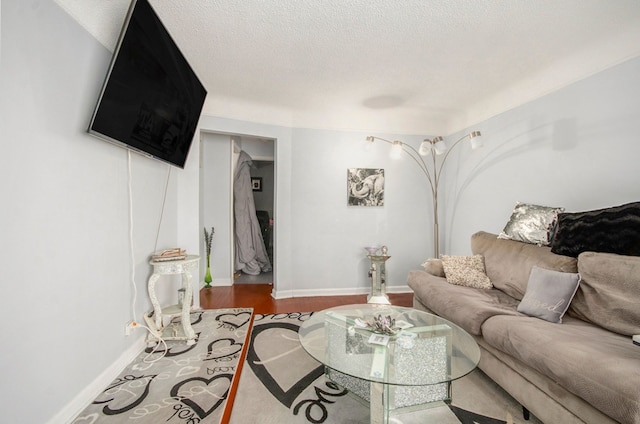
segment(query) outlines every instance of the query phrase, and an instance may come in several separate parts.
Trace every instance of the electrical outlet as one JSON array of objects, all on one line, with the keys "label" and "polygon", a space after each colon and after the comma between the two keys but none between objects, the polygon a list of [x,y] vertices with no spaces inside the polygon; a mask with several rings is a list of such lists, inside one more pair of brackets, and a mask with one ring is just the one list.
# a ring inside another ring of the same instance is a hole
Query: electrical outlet
[{"label": "electrical outlet", "polygon": [[128,336],[130,335],[132,331],[136,328],[137,324],[135,321],[131,321],[127,323],[125,327],[125,335]]}]

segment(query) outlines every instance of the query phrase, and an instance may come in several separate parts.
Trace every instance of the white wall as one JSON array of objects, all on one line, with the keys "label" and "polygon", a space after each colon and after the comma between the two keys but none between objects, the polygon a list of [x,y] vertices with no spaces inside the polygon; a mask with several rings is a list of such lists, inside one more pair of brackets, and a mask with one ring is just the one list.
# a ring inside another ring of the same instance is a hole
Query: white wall
[{"label": "white wall", "polygon": [[[293,142],[288,141],[289,129],[278,127],[260,129],[259,125],[244,122],[204,117],[202,121],[203,129],[228,133],[251,134],[266,137],[279,133],[288,138],[276,138],[276,167],[275,272],[275,297],[366,293],[371,285],[368,276],[369,263],[364,248],[373,244],[388,245],[391,258],[387,263],[387,283],[390,291],[406,290],[406,273],[420,264],[431,253],[431,225],[425,214],[430,200],[425,195],[424,176],[408,157],[395,161],[390,159],[388,145],[379,143],[369,146],[365,143],[366,133],[294,129],[291,135]],[[347,207],[347,169],[353,167],[385,168],[386,186],[385,207]],[[204,173],[217,176],[206,178],[223,179],[227,171],[208,154],[203,162]],[[229,195],[225,193],[216,199],[212,198],[210,189],[200,195],[207,204],[219,204]],[[205,134],[206,150],[214,141],[210,134]],[[290,163],[284,159],[289,151],[294,159]],[[398,230],[411,226],[411,235]],[[288,244],[281,241],[289,234],[293,237]],[[282,211],[291,211],[290,218],[283,218]],[[416,144],[421,138],[403,138]],[[217,136],[227,143],[229,136]],[[296,176],[290,180],[282,176],[288,174]],[[385,135],[393,140],[399,136]]]},{"label": "white wall", "polygon": [[[0,138],[3,150],[0,160],[1,185],[0,231],[3,246],[0,267],[3,271],[0,332],[3,336],[0,387],[3,398],[2,422],[15,423],[65,422],[104,388],[106,382],[99,376],[119,371],[141,347],[142,330],[126,338],[123,327],[133,316],[141,321],[143,312],[151,309],[145,287],[151,269],[147,261],[155,245],[168,170],[168,165],[133,154],[132,162],[134,262],[130,259],[127,151],[88,135],[86,130],[112,55],[51,1],[2,0],[2,55],[0,67]],[[199,200],[182,187],[184,176],[194,172],[191,164],[184,170],[173,170],[157,248],[171,247],[179,242],[179,235],[187,232],[176,225],[181,212],[176,204],[182,199],[187,206]],[[132,313],[132,270],[139,296]],[[162,292],[173,293],[173,288],[167,287]],[[185,196],[178,196],[179,187]]]},{"label": "white wall", "polygon": [[[205,226],[209,232],[211,227],[215,227],[215,232],[212,244],[212,252],[210,260],[211,270],[214,286],[227,286],[232,284],[232,238],[231,227],[233,218],[230,208],[233,200],[231,170],[231,136],[225,135],[202,133],[201,158],[202,166],[201,170],[202,186],[201,202],[203,206],[201,218],[202,222],[202,233]],[[202,241],[201,255],[204,259],[206,254]]]},{"label": "white wall", "polygon": [[275,151],[274,141],[262,139],[246,137],[240,137],[239,146],[254,160],[273,160]]},{"label": "white wall", "polygon": [[[389,144],[377,142],[372,145],[365,143],[366,133],[295,129],[294,134],[292,172],[292,206],[293,214],[292,231],[295,235],[295,257],[291,258],[297,290],[310,293],[325,290],[332,292],[343,289],[347,292],[366,292],[370,286],[368,275],[369,264],[364,247],[374,245],[388,245],[390,257],[386,264],[388,289],[393,291],[393,286],[406,286],[406,275],[409,269],[414,269],[429,256],[432,231],[427,216],[429,206],[424,176],[407,155],[396,161],[389,157]],[[385,168],[385,186],[384,207],[361,207],[347,206],[347,172],[348,168]],[[418,143],[419,138],[403,136],[403,140],[412,144]],[[384,138],[395,140],[399,136],[380,134]]]},{"label": "white wall", "polygon": [[456,157],[448,164],[446,202],[443,215],[446,251],[456,254],[469,254],[469,236],[478,229],[498,233],[503,229],[517,201],[552,206],[561,206],[570,212],[603,208],[640,200],[639,136],[640,132],[640,57],[600,73],[535,101],[502,114],[476,126],[484,134],[485,148],[475,151],[459,146]]},{"label": "white wall", "polygon": [[253,191],[256,210],[261,210],[269,212],[269,218],[273,218],[274,214],[275,179],[275,163],[272,161],[261,161],[257,167],[251,169],[251,177],[255,177],[262,178],[262,182],[261,191]]},{"label": "white wall", "polygon": [[[365,293],[370,283],[367,274],[369,265],[363,247],[375,243],[388,245],[392,257],[387,264],[389,290],[406,290],[406,271],[413,269],[429,256],[431,225],[425,214],[429,199],[424,195],[423,174],[406,158],[396,162],[389,158],[387,145],[376,144],[367,148],[364,142],[367,133],[293,129],[208,116],[202,116],[201,125],[202,131],[247,135],[276,140],[275,282],[274,297]],[[356,208],[347,206],[347,169],[351,167],[383,167],[386,171],[386,205],[381,208]],[[413,225],[410,237],[398,230],[408,225]],[[404,140],[419,144],[420,137],[405,137]],[[398,136],[381,134],[388,139]]]}]

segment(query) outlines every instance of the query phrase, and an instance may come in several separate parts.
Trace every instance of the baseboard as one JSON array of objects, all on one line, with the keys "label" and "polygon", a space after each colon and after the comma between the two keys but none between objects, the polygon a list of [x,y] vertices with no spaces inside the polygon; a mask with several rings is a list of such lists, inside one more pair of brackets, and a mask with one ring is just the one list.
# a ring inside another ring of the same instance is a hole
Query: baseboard
[{"label": "baseboard", "polygon": [[[338,288],[316,289],[303,289],[283,290],[279,291],[276,289],[273,290],[272,295],[275,299],[280,299],[301,297],[322,296],[342,296],[367,294],[371,293],[371,288],[357,287],[359,288]],[[412,291],[410,287],[406,286],[386,286],[386,293],[411,293]]]},{"label": "baseboard", "polygon": [[389,293],[413,293],[413,290],[407,285],[403,285],[405,286],[387,286],[386,288],[386,292]]},{"label": "baseboard", "polygon": [[119,375],[126,366],[130,363],[143,351],[146,346],[145,339],[147,335],[143,335],[138,339],[124,352],[120,355],[116,361],[103,372],[68,404],[52,418],[48,422],[48,424],[68,423],[74,420],[79,413],[80,413]]},{"label": "baseboard", "polygon": [[[221,287],[232,286],[234,283],[232,279],[228,278],[216,278],[212,283],[212,287]],[[204,282],[200,282],[200,288],[204,288],[205,287],[205,283]]]}]

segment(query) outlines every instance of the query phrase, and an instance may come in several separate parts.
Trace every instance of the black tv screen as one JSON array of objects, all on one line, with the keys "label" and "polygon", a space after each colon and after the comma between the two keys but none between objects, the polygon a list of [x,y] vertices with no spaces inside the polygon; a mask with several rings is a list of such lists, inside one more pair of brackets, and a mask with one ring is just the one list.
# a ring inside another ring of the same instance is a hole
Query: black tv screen
[{"label": "black tv screen", "polygon": [[207,92],[147,0],[133,0],[131,5],[100,96],[89,127],[89,133],[111,142],[134,150],[143,154],[183,168],[194,136]]}]

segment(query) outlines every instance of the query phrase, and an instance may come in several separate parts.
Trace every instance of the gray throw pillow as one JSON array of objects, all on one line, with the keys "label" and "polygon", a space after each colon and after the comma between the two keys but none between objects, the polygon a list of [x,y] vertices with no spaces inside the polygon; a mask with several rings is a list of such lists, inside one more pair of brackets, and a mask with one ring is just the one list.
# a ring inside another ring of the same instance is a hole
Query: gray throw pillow
[{"label": "gray throw pillow", "polygon": [[517,311],[533,317],[537,317],[553,323],[561,323],[563,316],[567,310],[578,288],[581,278],[579,273],[567,273],[549,270],[535,266],[533,266],[530,275],[525,295],[517,308]]}]

